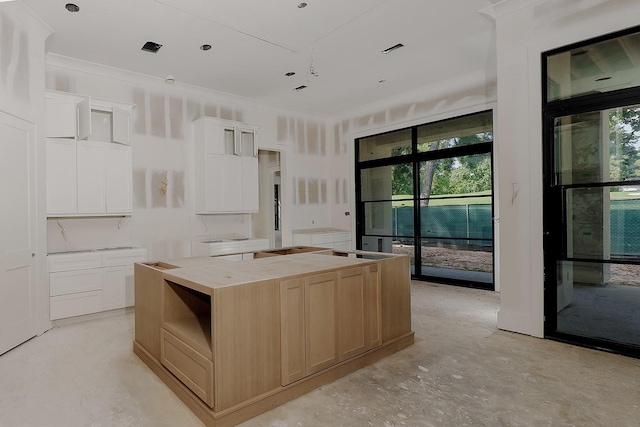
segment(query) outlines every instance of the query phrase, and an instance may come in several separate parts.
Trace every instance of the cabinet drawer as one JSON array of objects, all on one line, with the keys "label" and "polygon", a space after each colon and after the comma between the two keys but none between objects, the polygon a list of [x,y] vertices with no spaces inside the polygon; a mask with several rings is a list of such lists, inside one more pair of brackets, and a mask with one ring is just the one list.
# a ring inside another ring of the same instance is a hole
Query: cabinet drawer
[{"label": "cabinet drawer", "polygon": [[242,252],[250,252],[260,250],[264,250],[269,249],[269,239],[251,239],[246,241],[243,241],[242,246]]},{"label": "cabinet drawer", "polygon": [[55,296],[50,298],[50,320],[54,320],[93,313],[101,311],[102,307],[102,290],[77,293],[67,295]]},{"label": "cabinet drawer", "polygon": [[213,362],[198,352],[164,329],[161,329],[161,363],[185,385],[212,409],[214,404],[213,371]]},{"label": "cabinet drawer", "polygon": [[350,239],[350,233],[346,232],[337,232],[335,233],[328,233],[316,234],[312,235],[311,242],[313,245],[317,245],[328,244],[336,242],[349,241]]},{"label": "cabinet drawer", "polygon": [[93,252],[77,252],[79,253],[56,254],[49,255],[48,258],[49,272],[51,273],[56,272],[97,268],[101,266],[101,257],[99,253]]},{"label": "cabinet drawer", "polygon": [[84,270],[51,273],[49,282],[50,290],[50,297],[70,294],[79,292],[83,292],[99,290],[102,288],[101,283],[101,269],[88,269]]},{"label": "cabinet drawer", "polygon": [[105,267],[132,265],[137,262],[142,262],[146,260],[146,249],[121,249],[119,250],[110,250],[101,252],[102,258],[102,266]]}]

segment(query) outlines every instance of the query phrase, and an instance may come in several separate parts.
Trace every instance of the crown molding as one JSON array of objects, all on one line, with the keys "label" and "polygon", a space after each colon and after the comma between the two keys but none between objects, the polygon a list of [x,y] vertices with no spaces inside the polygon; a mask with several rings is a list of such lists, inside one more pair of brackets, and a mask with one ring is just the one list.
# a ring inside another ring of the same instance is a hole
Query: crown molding
[{"label": "crown molding", "polygon": [[479,10],[479,13],[486,15],[495,20],[503,16],[531,6],[540,3],[548,1],[549,0],[500,0],[500,1],[485,8]]}]

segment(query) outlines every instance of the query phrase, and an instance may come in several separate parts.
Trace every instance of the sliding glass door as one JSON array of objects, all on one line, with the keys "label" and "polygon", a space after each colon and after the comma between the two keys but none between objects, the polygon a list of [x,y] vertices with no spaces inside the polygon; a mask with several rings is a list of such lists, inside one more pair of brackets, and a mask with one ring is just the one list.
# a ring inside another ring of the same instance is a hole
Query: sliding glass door
[{"label": "sliding glass door", "polygon": [[419,279],[493,289],[492,154],[492,112],[484,112],[358,139],[356,143],[356,179],[358,247],[364,250],[410,254],[413,276]]}]

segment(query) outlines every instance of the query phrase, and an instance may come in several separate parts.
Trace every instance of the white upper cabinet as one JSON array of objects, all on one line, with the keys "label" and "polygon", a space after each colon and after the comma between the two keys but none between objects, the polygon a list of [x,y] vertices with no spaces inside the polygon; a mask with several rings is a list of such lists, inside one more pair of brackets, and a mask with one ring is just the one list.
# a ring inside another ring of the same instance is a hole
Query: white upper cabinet
[{"label": "white upper cabinet", "polygon": [[82,96],[61,92],[51,91],[47,91],[46,98],[46,136],[52,138],[61,138],[86,139],[91,132],[91,123],[90,119],[91,109],[91,101],[89,97]]},{"label": "white upper cabinet", "polygon": [[131,113],[134,105],[62,92],[47,90],[46,95],[46,136],[50,138],[69,138],[79,140],[87,139],[131,145],[131,132],[132,126]]},{"label": "white upper cabinet", "polygon": [[133,105],[108,101],[53,91],[47,91],[47,216],[94,216],[129,215],[132,211],[132,186],[131,113]]},{"label": "white upper cabinet", "polygon": [[131,145],[131,130],[132,126],[131,119],[131,113],[121,108],[113,107],[112,112],[112,141],[116,143],[127,145]]},{"label": "white upper cabinet", "polygon": [[106,213],[105,180],[106,155],[105,154],[105,143],[97,141],[85,141],[77,143],[77,172],[78,214],[95,214]]},{"label": "white upper cabinet", "polygon": [[47,181],[47,212],[49,215],[64,214],[71,212],[77,212],[77,183],[76,160],[76,140],[61,138],[59,139],[47,139],[46,144],[46,148],[47,168],[46,173]]},{"label": "white upper cabinet", "polygon": [[194,172],[196,200],[196,213],[201,214],[226,213],[246,213],[257,212],[259,207],[258,192],[258,174],[257,145],[255,127],[246,124],[225,120],[203,117],[193,122],[194,138]]}]

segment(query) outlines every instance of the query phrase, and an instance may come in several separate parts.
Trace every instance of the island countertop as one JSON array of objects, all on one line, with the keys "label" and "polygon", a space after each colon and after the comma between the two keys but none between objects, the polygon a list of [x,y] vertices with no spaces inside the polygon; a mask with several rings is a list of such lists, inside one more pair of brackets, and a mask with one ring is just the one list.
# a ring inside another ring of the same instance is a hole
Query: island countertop
[{"label": "island countertop", "polygon": [[168,280],[210,295],[214,289],[272,279],[278,279],[299,276],[315,272],[327,271],[351,266],[356,267],[374,263],[375,261],[364,259],[333,256],[328,253],[301,253],[292,255],[267,257],[243,261],[235,261],[211,257],[202,257],[171,261],[166,263],[177,268],[164,270],[164,278]]}]

